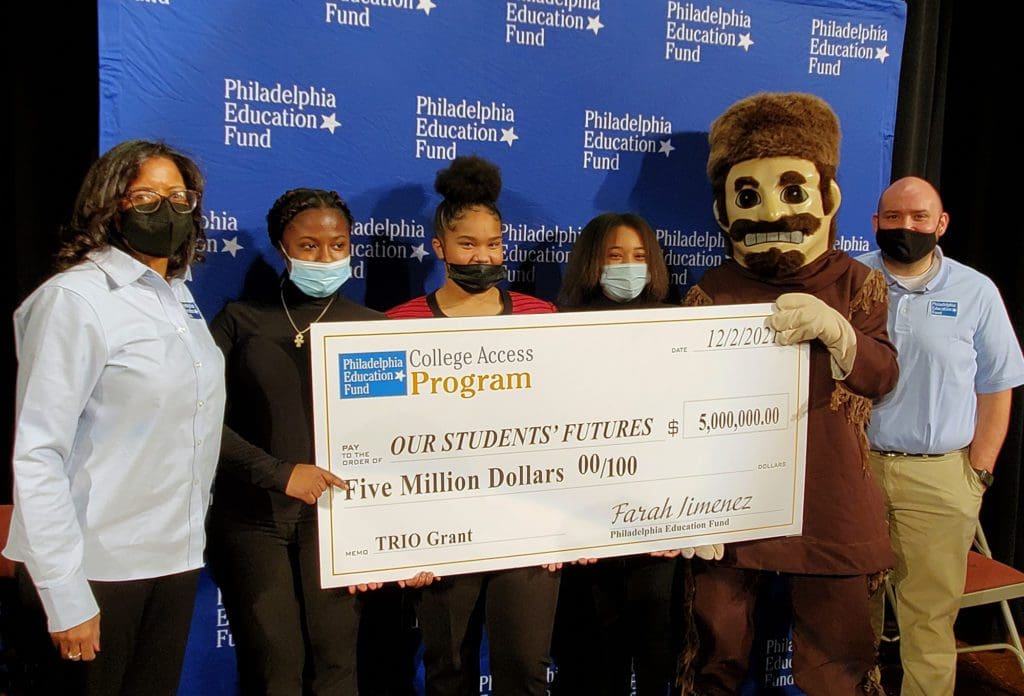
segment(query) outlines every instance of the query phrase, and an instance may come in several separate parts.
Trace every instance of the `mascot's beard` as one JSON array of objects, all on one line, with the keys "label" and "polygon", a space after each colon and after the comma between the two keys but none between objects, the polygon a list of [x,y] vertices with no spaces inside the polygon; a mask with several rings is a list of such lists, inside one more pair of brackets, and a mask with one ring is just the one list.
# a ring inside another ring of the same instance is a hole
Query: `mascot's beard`
[{"label": "mascot's beard", "polygon": [[744,263],[749,270],[760,277],[768,279],[782,278],[791,275],[805,265],[805,255],[800,251],[795,250],[784,252],[777,248],[773,247],[764,252],[749,253],[744,256]]},{"label": "mascot's beard", "polygon": [[[729,228],[729,238],[735,242],[742,242],[749,248],[753,244],[746,244],[747,235],[765,234],[776,238],[765,243],[770,244],[774,241],[791,241],[791,243],[802,243],[804,237],[814,234],[820,229],[821,219],[807,212],[795,215],[786,216],[772,222],[743,220],[738,220]],[[753,273],[764,278],[780,278],[793,274],[807,262],[803,252],[798,250],[785,251],[773,246],[762,252],[748,252],[743,256],[744,265]],[[801,237],[794,237],[793,233],[802,233]]]}]

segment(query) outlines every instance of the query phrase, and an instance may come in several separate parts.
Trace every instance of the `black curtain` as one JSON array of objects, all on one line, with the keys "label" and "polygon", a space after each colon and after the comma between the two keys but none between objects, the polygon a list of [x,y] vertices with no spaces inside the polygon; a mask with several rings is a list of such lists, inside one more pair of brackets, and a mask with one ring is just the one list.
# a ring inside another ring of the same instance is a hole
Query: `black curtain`
[{"label": "black curtain", "polygon": [[[1014,204],[1020,197],[1012,187],[1002,188],[997,180],[996,150],[1005,158],[1014,142],[1016,127],[1002,91],[983,88],[1014,76],[1010,52],[1016,41],[1015,25],[994,6],[986,10],[974,4],[944,0],[911,0],[908,4],[908,25],[903,57],[893,164],[893,178],[909,174],[924,176],[939,186],[951,218],[950,232],[942,238],[945,252],[990,276],[1003,293],[1019,338],[1024,334],[1024,239],[1015,220],[1006,234],[1000,232],[1006,214],[994,197],[1006,191]],[[17,304],[47,276],[58,238],[58,228],[68,219],[78,184],[98,152],[98,62],[96,8],[93,2],[72,2],[53,7],[45,3],[20,3],[18,21],[6,21],[8,52],[22,46],[9,59],[12,101],[9,141],[13,171],[15,274],[5,298],[2,340],[8,347],[13,345],[10,317]],[[1024,517],[1019,503],[1024,486],[1021,475],[1024,444],[1024,394],[1017,389],[1010,431],[998,464],[996,484],[986,497],[982,519],[997,557],[1024,569]],[[7,359],[4,369],[10,387],[2,415],[9,447],[12,440],[15,360]],[[10,501],[10,466],[0,467],[0,501]]]},{"label": "black curtain", "polygon": [[[98,155],[98,35],[95,3],[87,1],[56,4],[19,2],[16,21],[12,15],[4,23],[11,85],[7,145],[13,208],[14,272],[10,277],[0,320],[3,346],[13,353],[13,329],[11,317],[16,306],[50,274],[52,256],[57,251],[59,227],[69,219],[75,197],[86,172]],[[7,452],[11,450],[13,441],[15,359],[4,359],[5,383],[10,384],[1,413]],[[0,502],[11,502],[11,467],[0,465]]]}]

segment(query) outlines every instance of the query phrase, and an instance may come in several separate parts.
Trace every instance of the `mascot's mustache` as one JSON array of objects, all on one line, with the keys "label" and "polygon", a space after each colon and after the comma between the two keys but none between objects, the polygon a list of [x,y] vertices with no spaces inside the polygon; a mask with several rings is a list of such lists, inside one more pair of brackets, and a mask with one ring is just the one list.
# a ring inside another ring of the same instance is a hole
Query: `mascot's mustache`
[{"label": "mascot's mustache", "polygon": [[730,226],[729,235],[731,241],[743,243],[746,247],[781,242],[800,244],[804,241],[804,237],[813,234],[821,228],[821,219],[810,213],[803,213],[794,215],[786,216],[774,221],[744,220],[737,220]]}]

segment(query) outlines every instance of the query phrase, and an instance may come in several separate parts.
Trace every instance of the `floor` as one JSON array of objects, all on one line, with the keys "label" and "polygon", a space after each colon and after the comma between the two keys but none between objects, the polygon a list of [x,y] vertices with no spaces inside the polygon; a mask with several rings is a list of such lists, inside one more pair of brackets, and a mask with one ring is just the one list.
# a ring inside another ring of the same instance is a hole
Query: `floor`
[{"label": "floor", "polygon": [[[969,654],[961,654],[958,659],[957,678],[955,696],[1024,696],[1024,672],[1015,656],[1008,651],[985,651]],[[898,653],[894,647],[886,649],[883,645],[882,656],[882,682],[889,696],[899,696],[902,671],[899,666]]]}]

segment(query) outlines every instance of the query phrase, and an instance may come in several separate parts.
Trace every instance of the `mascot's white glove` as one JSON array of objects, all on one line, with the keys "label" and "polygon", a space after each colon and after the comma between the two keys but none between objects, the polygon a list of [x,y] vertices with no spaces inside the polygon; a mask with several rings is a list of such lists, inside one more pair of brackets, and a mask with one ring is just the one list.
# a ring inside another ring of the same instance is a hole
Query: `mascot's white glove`
[{"label": "mascot's white glove", "polygon": [[722,560],[724,553],[724,544],[717,543],[715,544],[693,547],[689,547],[680,549],[681,555],[687,559],[692,559],[695,555],[700,558],[706,560]]},{"label": "mascot's white glove", "polygon": [[767,320],[768,326],[778,332],[777,341],[784,346],[818,338],[831,353],[832,376],[839,381],[845,379],[852,370],[856,354],[856,333],[845,317],[821,300],[811,295],[803,293],[787,293],[779,296],[775,303],[775,311]]}]

